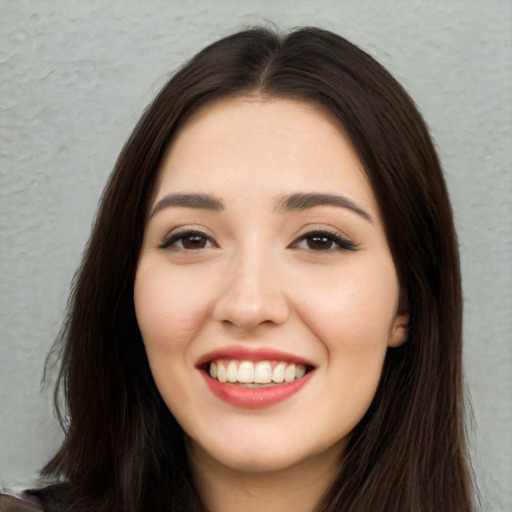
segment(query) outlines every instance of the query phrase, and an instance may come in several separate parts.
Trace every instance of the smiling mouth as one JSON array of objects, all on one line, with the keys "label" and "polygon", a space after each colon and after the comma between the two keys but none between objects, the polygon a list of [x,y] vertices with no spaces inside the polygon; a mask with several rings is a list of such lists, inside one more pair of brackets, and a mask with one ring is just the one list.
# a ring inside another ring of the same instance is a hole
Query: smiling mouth
[{"label": "smiling mouth", "polygon": [[230,384],[246,388],[256,388],[271,387],[287,383],[291,383],[304,377],[312,368],[302,364],[292,362],[276,361],[268,360],[255,362],[248,360],[217,359],[203,365],[204,371],[213,379],[221,383]]}]

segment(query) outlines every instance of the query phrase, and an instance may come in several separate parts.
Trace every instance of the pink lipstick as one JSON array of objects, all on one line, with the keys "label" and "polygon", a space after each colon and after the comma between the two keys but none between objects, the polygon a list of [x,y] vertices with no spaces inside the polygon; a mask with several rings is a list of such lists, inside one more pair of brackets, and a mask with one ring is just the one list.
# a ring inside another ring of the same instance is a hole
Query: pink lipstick
[{"label": "pink lipstick", "polygon": [[284,400],[300,391],[311,379],[315,367],[309,361],[291,354],[264,348],[252,349],[245,347],[234,346],[224,349],[216,350],[201,357],[196,366],[201,373],[212,393],[217,397],[233,406],[248,408],[260,408],[269,406]]}]

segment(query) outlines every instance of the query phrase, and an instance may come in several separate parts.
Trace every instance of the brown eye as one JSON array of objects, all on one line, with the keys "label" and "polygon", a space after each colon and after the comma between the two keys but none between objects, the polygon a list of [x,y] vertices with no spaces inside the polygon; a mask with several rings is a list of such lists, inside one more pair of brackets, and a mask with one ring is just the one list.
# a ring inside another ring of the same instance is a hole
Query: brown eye
[{"label": "brown eye", "polygon": [[185,236],[181,238],[181,244],[183,248],[189,250],[193,250],[202,249],[206,247],[208,243],[208,239],[206,237],[199,235],[195,234],[191,235]]},{"label": "brown eye", "polygon": [[172,234],[160,245],[160,248],[165,249],[171,249],[186,251],[196,251],[212,247],[213,241],[208,235],[199,231],[185,231]]},{"label": "brown eye", "polygon": [[338,234],[321,230],[323,231],[315,231],[307,233],[302,236],[291,245],[291,248],[298,249],[304,249],[317,252],[332,252],[345,250],[352,251],[357,250],[357,245]]},{"label": "brown eye", "polygon": [[312,250],[327,250],[331,249],[334,243],[332,239],[326,236],[312,236],[305,238],[306,242],[308,248]]}]

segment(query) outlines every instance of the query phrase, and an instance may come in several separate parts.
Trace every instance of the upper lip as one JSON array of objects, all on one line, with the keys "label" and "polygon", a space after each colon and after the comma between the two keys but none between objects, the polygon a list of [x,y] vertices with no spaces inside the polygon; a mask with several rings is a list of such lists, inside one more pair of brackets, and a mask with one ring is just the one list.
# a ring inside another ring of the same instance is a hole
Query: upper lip
[{"label": "upper lip", "polygon": [[195,367],[199,368],[211,362],[219,359],[246,360],[255,362],[260,361],[283,361],[291,363],[301,364],[311,368],[316,367],[313,363],[299,356],[270,348],[262,347],[256,348],[252,348],[241,346],[230,346],[223,348],[217,349],[201,356],[196,363]]}]

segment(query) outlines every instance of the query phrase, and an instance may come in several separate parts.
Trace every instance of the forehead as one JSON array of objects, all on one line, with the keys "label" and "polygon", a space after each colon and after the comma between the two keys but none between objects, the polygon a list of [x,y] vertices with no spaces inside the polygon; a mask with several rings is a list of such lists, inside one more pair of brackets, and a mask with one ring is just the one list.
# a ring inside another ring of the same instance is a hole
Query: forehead
[{"label": "forehead", "polygon": [[256,192],[266,195],[311,191],[326,193],[338,192],[363,202],[367,208],[377,210],[373,194],[360,160],[337,120],[317,106],[305,102],[286,99],[265,99],[257,97],[236,97],[219,101],[198,112],[182,127],[169,148],[162,163],[155,200],[169,192],[194,191],[240,196]]}]

